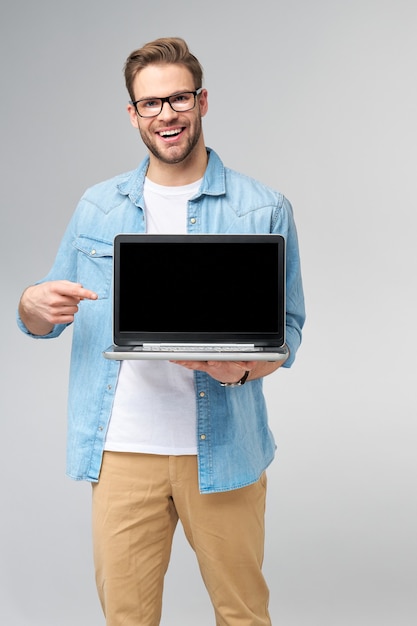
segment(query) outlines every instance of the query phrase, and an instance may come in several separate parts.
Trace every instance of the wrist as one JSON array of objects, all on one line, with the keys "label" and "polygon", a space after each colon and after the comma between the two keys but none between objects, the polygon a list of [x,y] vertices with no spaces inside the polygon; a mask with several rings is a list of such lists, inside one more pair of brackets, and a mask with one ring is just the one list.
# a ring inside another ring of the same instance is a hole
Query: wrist
[{"label": "wrist", "polygon": [[250,373],[251,372],[247,369],[241,379],[236,382],[232,383],[224,382],[220,382],[220,385],[224,387],[235,387],[244,385]]}]

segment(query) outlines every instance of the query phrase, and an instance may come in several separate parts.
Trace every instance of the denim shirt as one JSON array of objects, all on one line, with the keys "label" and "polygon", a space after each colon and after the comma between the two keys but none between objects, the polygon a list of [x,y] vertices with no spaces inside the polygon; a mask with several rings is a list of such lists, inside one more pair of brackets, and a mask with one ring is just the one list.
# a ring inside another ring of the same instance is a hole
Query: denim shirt
[{"label": "denim shirt", "polygon": [[[113,240],[117,233],[146,232],[143,191],[149,160],[147,156],[136,171],[123,174],[92,187],[83,195],[64,235],[51,271],[41,282],[64,279],[80,283],[98,294],[98,300],[81,302],[73,326],[68,408],[67,475],[76,480],[98,481],[106,433],[111,415],[120,362],[106,359],[101,354],[112,342],[112,262]],[[205,493],[232,490],[255,482],[274,458],[276,446],[269,426],[261,378],[235,388],[223,387],[206,373],[195,371],[195,381],[200,492]],[[291,354],[283,367],[292,366],[301,338],[301,332],[305,317],[297,238],[291,205],[285,197],[254,180],[225,167],[216,153],[208,148],[209,161],[199,192],[188,202],[187,232],[192,233],[280,233],[286,238],[287,248],[286,271],[286,341]],[[68,325],[56,325],[50,334],[40,338],[56,338]],[[18,323],[23,332],[31,334],[18,317]]]}]

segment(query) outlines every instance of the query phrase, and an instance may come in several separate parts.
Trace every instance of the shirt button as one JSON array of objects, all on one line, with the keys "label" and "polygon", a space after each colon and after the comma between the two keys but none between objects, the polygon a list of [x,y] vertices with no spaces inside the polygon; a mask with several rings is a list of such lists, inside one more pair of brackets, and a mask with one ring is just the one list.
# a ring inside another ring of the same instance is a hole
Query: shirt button
[{"label": "shirt button", "polygon": [[91,255],[95,255],[96,254],[96,250],[94,249],[92,250],[91,251]]},{"label": "shirt button", "polygon": [[205,392],[203,391],[202,390],[199,394],[199,395],[201,398],[205,397]]},{"label": "shirt button", "polygon": [[112,389],[112,385],[108,384],[110,385],[107,385],[107,389],[110,391]]},{"label": "shirt button", "polygon": [[206,438],[206,436],[207,435],[204,434],[200,435],[200,439],[203,440],[207,439]]},{"label": "shirt button", "polygon": [[98,428],[99,431],[103,431],[103,426],[99,426],[99,430]]},{"label": "shirt button", "polygon": [[195,224],[197,220],[195,219],[197,218],[191,218],[190,220],[191,224]]}]

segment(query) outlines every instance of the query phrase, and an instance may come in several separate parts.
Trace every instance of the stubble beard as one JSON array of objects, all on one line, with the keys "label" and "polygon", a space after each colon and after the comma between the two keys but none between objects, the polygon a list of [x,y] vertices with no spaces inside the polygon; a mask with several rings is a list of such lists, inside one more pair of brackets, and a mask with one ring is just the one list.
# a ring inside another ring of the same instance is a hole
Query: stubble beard
[{"label": "stubble beard", "polygon": [[166,164],[176,164],[184,162],[192,153],[199,141],[202,130],[201,117],[197,121],[197,126],[194,133],[189,138],[185,146],[184,147],[174,146],[171,147],[167,146],[168,150],[164,151],[160,150],[154,142],[150,139],[148,134],[139,127],[139,130],[142,140],[148,149],[156,159]]}]

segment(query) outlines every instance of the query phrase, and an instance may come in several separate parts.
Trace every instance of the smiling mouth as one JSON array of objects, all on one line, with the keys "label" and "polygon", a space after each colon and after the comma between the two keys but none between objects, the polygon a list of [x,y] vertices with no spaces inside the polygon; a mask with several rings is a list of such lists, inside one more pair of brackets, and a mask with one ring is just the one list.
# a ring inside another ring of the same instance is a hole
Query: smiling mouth
[{"label": "smiling mouth", "polygon": [[160,134],[158,135],[164,138],[169,138],[177,136],[181,133],[182,133],[184,129],[182,128],[178,128],[174,129],[162,131],[161,131],[157,134]]}]

